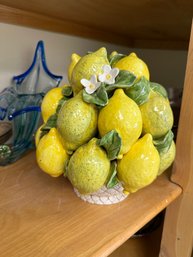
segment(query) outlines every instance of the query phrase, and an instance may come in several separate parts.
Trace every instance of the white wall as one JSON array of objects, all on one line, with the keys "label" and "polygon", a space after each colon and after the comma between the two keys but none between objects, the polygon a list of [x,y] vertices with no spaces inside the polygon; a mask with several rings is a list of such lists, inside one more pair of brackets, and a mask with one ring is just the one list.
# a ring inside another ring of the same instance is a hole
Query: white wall
[{"label": "white wall", "polygon": [[134,50],[146,63],[149,67],[152,81],[158,82],[166,87],[182,88],[184,80],[184,75],[186,63],[187,53],[186,51],[170,51],[141,49],[130,49],[126,47],[106,43],[57,33],[54,33],[17,26],[0,23],[0,90],[9,85],[12,76],[21,74],[29,67],[32,61],[36,45],[39,40],[43,40],[45,45],[45,49],[48,67],[54,73],[58,75],[63,75],[64,78],[62,83],[67,82],[67,68],[70,61],[70,57],[73,52],[83,55],[88,51],[94,51],[103,46],[105,46],[109,53],[114,50],[127,54]]}]

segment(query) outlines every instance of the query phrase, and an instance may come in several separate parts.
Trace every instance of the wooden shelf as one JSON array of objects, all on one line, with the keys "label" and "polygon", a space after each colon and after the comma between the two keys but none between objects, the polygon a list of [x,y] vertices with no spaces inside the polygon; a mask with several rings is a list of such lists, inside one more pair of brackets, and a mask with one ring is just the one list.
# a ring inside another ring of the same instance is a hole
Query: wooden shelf
[{"label": "wooden shelf", "polygon": [[48,1],[42,0],[40,5],[39,0],[28,1],[22,0],[0,0],[0,22],[4,22],[9,23],[58,32],[89,38],[125,45],[129,47],[173,49],[187,49],[189,40],[193,9],[193,1],[169,1],[165,0],[161,1],[156,1],[152,0],[148,1],[144,0],[136,1],[126,0],[116,1],[114,0],[101,2],[100,0],[90,1],[75,1],[77,0],[63,1],[50,0]]},{"label": "wooden shelf", "polygon": [[75,194],[70,184],[65,178],[61,177],[57,179],[52,178],[40,171],[36,164],[34,152],[31,152],[14,164],[1,168],[0,177],[1,190],[0,191],[0,225],[1,229],[0,252],[1,257],[41,256],[42,257],[56,256],[75,257],[102,257],[107,256],[122,244],[132,235],[173,201],[176,197],[180,195],[182,190],[179,186],[169,181],[166,175],[161,176],[151,185],[136,193],[131,195],[124,201],[118,204],[107,206],[99,206],[86,203],[79,199]]},{"label": "wooden shelf", "polygon": [[[36,164],[34,151],[30,153],[12,165],[0,168],[0,224],[1,228],[0,257],[19,257],[23,256],[40,257],[104,257],[109,255],[162,210],[167,207],[160,251],[160,256],[188,257],[192,247],[192,234],[193,222],[192,218],[193,182],[193,166],[192,162],[193,142],[193,118],[192,103],[193,93],[192,89],[193,81],[193,30],[189,50],[184,90],[177,139],[177,153],[171,178],[173,182],[164,174],[149,186],[130,196],[123,202],[112,206],[98,206],[85,203],[76,196],[69,182],[64,178],[53,179],[39,170]],[[167,1],[144,1],[137,2],[122,0],[117,6],[117,1],[103,1],[101,7],[101,0],[78,2],[74,0],[59,4],[54,0],[43,2],[39,6],[39,1],[35,0],[31,2],[22,0],[11,1],[7,0],[0,0],[0,21],[15,24],[59,32],[123,44],[132,47],[140,47],[172,49],[187,49],[193,6],[193,2],[189,0],[183,3]]]},{"label": "wooden shelf", "polygon": [[161,223],[160,226],[156,229],[150,233],[136,238],[131,238],[128,240],[111,254],[110,253],[109,257],[158,257],[159,255],[160,248],[160,244],[162,233],[162,231],[163,227]]}]

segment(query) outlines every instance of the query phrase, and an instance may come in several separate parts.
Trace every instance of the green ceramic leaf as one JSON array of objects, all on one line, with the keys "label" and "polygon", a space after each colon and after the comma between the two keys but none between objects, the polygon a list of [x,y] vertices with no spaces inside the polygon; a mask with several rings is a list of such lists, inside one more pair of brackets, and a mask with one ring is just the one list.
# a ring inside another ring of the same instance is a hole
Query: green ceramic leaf
[{"label": "green ceramic leaf", "polygon": [[115,80],[115,84],[127,85],[131,86],[134,82],[136,80],[136,76],[132,73],[128,71],[124,70],[120,70],[118,75]]},{"label": "green ceramic leaf", "polygon": [[106,187],[109,189],[114,187],[118,182],[118,179],[116,175],[117,174],[117,170],[116,169],[117,165],[115,161],[111,162],[111,164],[109,176],[106,183]]},{"label": "green ceramic leaf", "polygon": [[103,136],[98,142],[99,146],[100,146],[104,147],[107,153],[107,156],[109,160],[113,160],[117,158],[119,154],[121,147],[122,141],[121,143],[121,138],[117,132],[115,131],[117,130],[112,130]]},{"label": "green ceramic leaf", "polygon": [[65,86],[62,90],[62,94],[67,97],[71,96],[73,94],[72,87],[68,86],[66,88]]},{"label": "green ceramic leaf", "polygon": [[50,131],[48,130],[45,130],[41,131],[40,135],[40,139]]},{"label": "green ceramic leaf", "polygon": [[136,77],[131,73],[129,71],[121,70],[115,80],[115,84],[110,85],[106,85],[106,91],[109,92],[110,92],[118,88],[127,88],[131,87],[136,79]]},{"label": "green ceramic leaf", "polygon": [[158,93],[163,96],[163,97],[168,98],[168,95],[166,89],[161,85],[157,83],[151,82],[150,83],[150,87],[153,91]]},{"label": "green ceramic leaf", "polygon": [[69,160],[69,158],[65,163],[63,176],[66,177],[67,177],[67,171]]},{"label": "green ceramic leaf", "polygon": [[109,62],[111,66],[112,68],[115,64],[116,63],[123,58],[127,56],[123,54],[118,54],[120,53],[117,54],[112,56],[110,55],[108,59],[109,59]]},{"label": "green ceramic leaf", "polygon": [[158,139],[154,139],[153,142],[154,146],[155,146],[159,153],[166,153],[169,149],[172,143],[174,136],[173,132],[170,129],[167,134],[162,137],[161,137]]},{"label": "green ceramic leaf", "polygon": [[100,84],[102,85],[92,94],[88,94],[85,90],[84,88],[83,93],[83,100],[88,103],[94,104],[100,106],[104,106],[108,104],[108,96],[106,90],[104,86],[104,84]]},{"label": "green ceramic leaf", "polygon": [[141,105],[147,101],[148,99],[149,94],[150,90],[150,84],[148,80],[144,77],[141,77],[139,80],[130,87],[126,89],[125,90],[126,95],[130,97],[133,100],[139,105]]},{"label": "green ceramic leaf", "polygon": [[56,114],[58,114],[60,110],[64,103],[65,102],[69,99],[70,98],[68,98],[64,96],[65,97],[61,98],[56,109]]},{"label": "green ceramic leaf", "polygon": [[63,96],[60,100],[57,107],[56,111],[57,115],[60,110],[65,101],[66,101],[73,97],[73,94],[72,87],[68,86],[62,89],[62,94]]},{"label": "green ceramic leaf", "polygon": [[41,128],[41,132],[40,137],[41,138],[51,130],[49,129],[56,127],[57,120],[58,116],[56,112],[55,114],[50,116],[45,125]]},{"label": "green ceramic leaf", "polygon": [[56,124],[58,116],[55,112],[55,114],[51,115],[44,126],[40,129],[43,131],[44,130],[49,130],[54,127],[56,127]]}]

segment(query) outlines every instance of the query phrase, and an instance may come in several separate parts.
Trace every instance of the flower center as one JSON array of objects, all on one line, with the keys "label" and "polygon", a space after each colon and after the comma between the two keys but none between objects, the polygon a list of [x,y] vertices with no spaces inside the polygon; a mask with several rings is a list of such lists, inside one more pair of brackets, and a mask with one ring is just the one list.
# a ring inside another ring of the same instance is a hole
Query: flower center
[{"label": "flower center", "polygon": [[107,74],[106,77],[107,81],[108,80],[112,78],[111,74]]},{"label": "flower center", "polygon": [[91,83],[90,82],[89,88],[92,89],[90,90],[95,89],[95,85]]}]

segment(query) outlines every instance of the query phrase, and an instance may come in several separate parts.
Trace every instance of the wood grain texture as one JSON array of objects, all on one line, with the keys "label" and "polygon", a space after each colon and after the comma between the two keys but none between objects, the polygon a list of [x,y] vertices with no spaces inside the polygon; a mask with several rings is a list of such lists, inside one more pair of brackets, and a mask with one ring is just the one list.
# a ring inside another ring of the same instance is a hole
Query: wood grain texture
[{"label": "wood grain texture", "polygon": [[90,38],[130,46],[128,47],[154,48],[187,49],[188,45],[189,35],[193,10],[193,3],[191,0],[183,1],[152,0],[148,1],[144,0],[137,1],[127,0],[119,0],[121,1],[111,0],[104,1],[98,0],[92,1],[88,0],[80,1],[73,0],[69,1],[50,0],[48,1],[42,0],[41,3],[37,0],[30,1],[20,0],[13,1],[11,0],[0,0],[0,21],[37,28]]},{"label": "wood grain texture", "polygon": [[186,72],[182,103],[179,124],[178,128],[177,143],[177,150],[175,162],[174,161],[172,180],[183,188],[183,194],[173,203],[167,208],[166,216],[162,241],[161,248],[160,257],[189,257],[191,256],[193,241],[193,160],[192,156],[193,152],[193,110],[192,106],[193,94],[193,26],[192,28],[189,49]]},{"label": "wood grain texture", "polygon": [[86,203],[77,197],[68,181],[62,177],[55,179],[50,177],[39,169],[36,164],[34,152],[28,154],[17,162],[11,165],[0,168],[0,232],[1,236],[0,245],[0,257],[19,257],[23,256],[50,257],[102,257],[107,256],[122,244],[132,235],[174,200],[181,192],[181,188],[168,180],[167,176],[164,175],[160,177],[151,185],[130,196],[122,202],[111,206],[99,206]]},{"label": "wood grain texture", "polygon": [[136,238],[131,238],[128,240],[111,254],[110,253],[109,257],[158,257],[160,248],[160,244],[162,232],[162,223],[158,228],[150,233],[140,237]]}]

